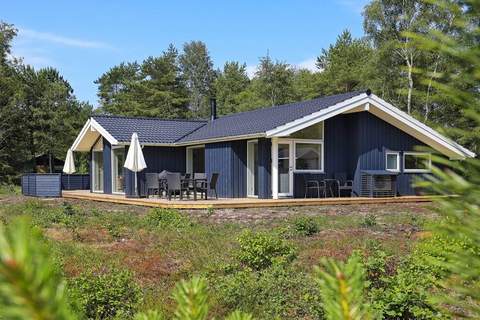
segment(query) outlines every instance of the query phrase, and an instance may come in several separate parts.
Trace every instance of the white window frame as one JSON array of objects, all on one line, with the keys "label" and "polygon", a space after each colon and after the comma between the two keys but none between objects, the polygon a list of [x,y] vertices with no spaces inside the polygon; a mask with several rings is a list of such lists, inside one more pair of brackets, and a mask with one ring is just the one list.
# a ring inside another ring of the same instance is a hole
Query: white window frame
[{"label": "white window frame", "polygon": [[[387,171],[396,172],[400,172],[401,168],[400,163],[400,152],[391,151],[387,151],[385,154],[385,170]],[[397,157],[397,164],[396,169],[390,169],[387,167],[388,163],[388,156],[391,155],[396,155]]]},{"label": "white window frame", "polygon": [[[293,153],[293,168],[295,173],[324,173],[324,157],[325,159],[324,150],[324,144],[323,140],[313,139],[293,139],[294,148]],[[320,145],[321,152],[320,165],[320,169],[297,169],[296,165],[297,159],[296,154],[297,144],[316,144]]]},{"label": "white window frame", "polygon": [[193,157],[192,159],[193,154],[192,153],[193,149],[198,149],[205,148],[205,145],[203,144],[201,145],[190,146],[186,147],[186,173],[190,173],[191,175],[193,172]]},{"label": "white window frame", "polygon": [[250,167],[252,161],[254,163],[253,155],[251,152],[254,147],[255,143],[256,144],[258,149],[258,139],[254,139],[256,140],[248,140],[247,143],[247,197],[256,198],[258,198],[258,194],[256,195],[251,193],[250,191],[255,189],[253,185],[255,181],[255,177],[254,173],[255,169],[252,170],[251,165]]},{"label": "white window frame", "polygon": [[[432,161],[431,158],[431,153],[425,152],[404,152],[403,155],[403,172],[408,173],[427,173],[431,172]],[[428,157],[427,166],[428,164],[428,169],[406,169],[405,166],[405,156],[407,156],[408,155],[419,155],[426,156]]]},{"label": "white window frame", "polygon": [[[114,191],[115,182],[115,178],[114,169],[116,172],[116,168],[114,168],[114,150],[117,149],[123,149],[125,152],[125,146],[121,145],[113,146],[112,144],[111,149],[111,177],[112,181],[111,184],[112,194],[118,194],[122,195],[126,193],[124,192],[118,192]],[[124,175],[124,179],[126,178]]]}]

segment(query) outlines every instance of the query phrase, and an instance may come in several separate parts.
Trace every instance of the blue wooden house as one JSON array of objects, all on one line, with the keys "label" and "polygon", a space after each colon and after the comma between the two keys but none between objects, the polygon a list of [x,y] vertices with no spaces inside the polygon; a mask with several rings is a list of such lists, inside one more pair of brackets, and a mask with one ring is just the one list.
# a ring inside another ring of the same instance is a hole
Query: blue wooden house
[{"label": "blue wooden house", "polygon": [[128,147],[132,133],[137,131],[148,168],[138,175],[138,189],[142,190],[145,172],[160,172],[164,170],[187,173],[202,172],[209,176],[216,172],[220,174],[217,190],[220,197],[227,198],[256,197],[261,198],[304,197],[306,180],[332,178],[339,172],[353,181],[353,195],[362,195],[362,173],[379,172],[395,175],[397,195],[413,195],[416,191],[412,186],[413,177],[430,173],[431,153],[437,153],[451,159],[463,159],[476,156],[470,151],[413,118],[367,90],[324,97],[312,100],[265,108],[219,117],[213,107],[211,120],[170,120],[115,116],[94,116],[89,119],[77,137],[72,147],[74,152],[88,152],[90,156],[91,192],[133,195],[133,173],[123,168]]}]

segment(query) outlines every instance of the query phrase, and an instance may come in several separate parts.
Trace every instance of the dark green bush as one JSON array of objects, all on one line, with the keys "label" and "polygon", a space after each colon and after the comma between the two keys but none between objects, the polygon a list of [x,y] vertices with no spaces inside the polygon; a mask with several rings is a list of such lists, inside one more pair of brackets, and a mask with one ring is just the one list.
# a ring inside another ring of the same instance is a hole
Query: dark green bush
[{"label": "dark green bush", "polygon": [[188,217],[181,214],[178,210],[172,209],[152,209],[146,217],[146,223],[148,227],[152,227],[154,228],[158,227],[163,228],[173,228],[180,229],[190,227],[194,224]]},{"label": "dark green bush", "polygon": [[257,270],[269,267],[275,262],[290,262],[295,258],[296,254],[294,247],[277,235],[265,232],[253,232],[250,230],[246,230],[237,238],[240,246],[237,256],[238,260],[247,267]]},{"label": "dark green bush", "polygon": [[319,230],[319,226],[316,220],[312,217],[305,216],[301,216],[294,219],[293,224],[294,229],[295,233],[306,236],[310,236],[317,233]]},{"label": "dark green bush", "polygon": [[133,317],[141,300],[141,291],[139,287],[133,279],[131,273],[127,271],[112,270],[110,273],[98,275],[91,273],[85,274],[71,281],[69,287],[71,296],[87,319],[110,319],[116,317],[120,319],[129,319]]},{"label": "dark green bush", "polygon": [[259,271],[246,269],[222,276],[215,275],[210,281],[215,293],[217,302],[220,306],[230,310],[237,309],[252,313],[256,319],[322,319],[323,311],[318,286],[309,275],[288,265],[275,264],[270,267]]}]

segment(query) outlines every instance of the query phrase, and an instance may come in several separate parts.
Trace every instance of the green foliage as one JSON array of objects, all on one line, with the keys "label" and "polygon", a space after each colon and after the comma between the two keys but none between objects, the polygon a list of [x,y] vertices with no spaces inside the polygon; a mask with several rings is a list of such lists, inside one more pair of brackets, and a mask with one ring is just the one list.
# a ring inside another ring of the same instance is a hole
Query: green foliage
[{"label": "green foliage", "polygon": [[293,224],[294,229],[296,233],[302,235],[306,236],[310,236],[315,234],[319,231],[319,227],[318,222],[314,219],[316,218],[305,216],[299,216],[294,219]]},{"label": "green foliage", "polygon": [[195,277],[188,281],[182,280],[177,285],[173,295],[178,304],[175,313],[174,319],[181,320],[203,320],[207,318],[209,308],[208,301],[207,286],[206,282],[203,278]]},{"label": "green foliage", "polygon": [[126,319],[132,318],[135,314],[142,297],[142,293],[139,287],[134,281],[130,272],[126,271],[113,270],[109,273],[105,274],[100,274],[88,273],[74,279],[69,283],[70,295],[76,301],[81,312],[87,319],[108,319],[116,317]]},{"label": "green foliage", "polygon": [[350,257],[346,263],[336,262],[330,259],[322,259],[322,269],[318,267],[315,268],[316,278],[320,287],[326,315],[326,319],[336,320],[341,319],[359,319],[368,319],[371,317],[369,307],[364,301],[365,270],[360,260],[360,256],[355,254]]},{"label": "green foliage", "polygon": [[214,289],[216,299],[220,305],[230,309],[238,309],[251,312],[261,319],[301,319],[310,318],[315,319],[322,318],[323,310],[318,287],[309,275],[288,265],[275,264],[270,267],[259,271],[249,269],[237,270],[220,276],[215,274],[210,278]]},{"label": "green foliage", "polygon": [[146,312],[137,313],[134,318],[134,320],[163,320],[166,318],[161,313],[155,310],[149,310]]},{"label": "green foliage", "polygon": [[26,219],[15,221],[7,227],[0,226],[0,319],[76,319],[69,306],[66,295],[64,282],[59,273],[50,259],[49,253],[38,230],[29,225]]},{"label": "green foliage", "polygon": [[146,225],[153,228],[165,228],[184,229],[193,226],[193,222],[188,217],[181,214],[178,210],[174,209],[152,209],[149,213],[145,218]]},{"label": "green foliage", "polygon": [[238,237],[239,247],[237,255],[238,260],[246,266],[253,269],[258,270],[269,267],[274,263],[279,263],[290,262],[295,258],[296,254],[294,247],[290,244],[276,235],[265,232],[253,232],[250,230],[246,230]]},{"label": "green foliage", "polygon": [[373,214],[366,214],[368,215],[364,216],[362,221],[361,224],[364,227],[373,227],[377,225],[377,223],[376,216]]}]

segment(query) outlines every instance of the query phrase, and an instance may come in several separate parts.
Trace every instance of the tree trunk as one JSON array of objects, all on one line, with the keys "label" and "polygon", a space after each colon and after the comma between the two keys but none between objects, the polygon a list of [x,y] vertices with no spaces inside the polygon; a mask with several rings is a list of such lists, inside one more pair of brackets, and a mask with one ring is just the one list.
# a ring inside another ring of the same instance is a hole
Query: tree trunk
[{"label": "tree trunk", "polygon": [[430,110],[429,99],[432,85],[433,79],[435,76],[437,72],[438,64],[439,58],[440,60],[440,55],[438,55],[435,60],[435,63],[433,72],[429,80],[429,83],[427,87],[427,91],[425,105],[424,110],[425,108],[424,122],[427,122],[429,116]]},{"label": "tree trunk", "polygon": [[413,79],[412,75],[413,63],[413,57],[414,56],[410,55],[410,61],[408,57],[406,60],[408,68],[408,85],[407,104],[407,112],[410,116],[411,112],[411,106],[413,87]]},{"label": "tree trunk", "polygon": [[50,152],[48,153],[49,163],[49,173],[53,173],[53,168],[52,153]]}]

